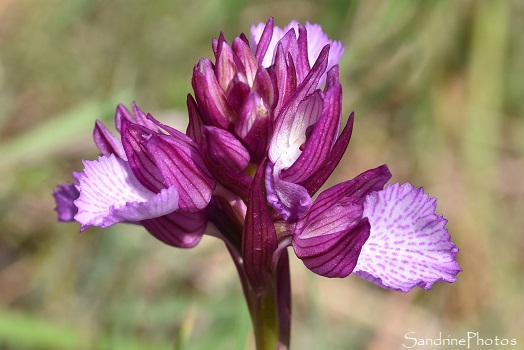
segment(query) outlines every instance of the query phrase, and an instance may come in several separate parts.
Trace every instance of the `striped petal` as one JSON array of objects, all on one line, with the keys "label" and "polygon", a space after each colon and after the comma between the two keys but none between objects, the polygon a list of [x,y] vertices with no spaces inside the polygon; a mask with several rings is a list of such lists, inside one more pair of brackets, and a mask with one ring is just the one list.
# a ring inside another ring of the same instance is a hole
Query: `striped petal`
[{"label": "striped petal", "polygon": [[366,199],[364,205],[364,217],[368,218],[371,225],[370,237],[364,246],[354,271],[355,274],[384,288],[406,292],[417,286],[429,290],[435,282],[440,281],[452,282],[456,281],[456,274],[461,270],[455,258],[458,251],[445,227],[447,220],[435,214],[436,204],[436,199],[430,198],[424,193],[422,188],[415,188],[410,183],[388,185],[384,190],[372,193]]},{"label": "striped petal", "polygon": [[144,187],[133,174],[128,163],[112,154],[108,157],[101,156],[98,161],[84,161],[84,171],[79,178],[79,184],[77,188],[81,194],[74,203],[78,208],[78,212],[74,218],[82,225],[81,232],[90,226],[107,227],[122,221],[140,221],[165,215],[178,209],[178,194],[175,188],[171,187],[162,190],[157,194]]}]

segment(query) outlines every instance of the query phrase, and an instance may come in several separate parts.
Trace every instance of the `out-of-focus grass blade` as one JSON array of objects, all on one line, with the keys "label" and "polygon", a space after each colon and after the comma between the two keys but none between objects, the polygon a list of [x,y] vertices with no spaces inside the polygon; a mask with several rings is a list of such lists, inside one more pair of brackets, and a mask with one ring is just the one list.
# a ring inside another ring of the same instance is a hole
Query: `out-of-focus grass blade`
[{"label": "out-of-focus grass blade", "polygon": [[87,344],[86,340],[79,333],[72,329],[64,326],[60,326],[52,322],[43,321],[32,315],[26,315],[8,310],[0,309],[0,344],[11,346],[16,349],[20,348],[35,349],[49,349],[64,350],[85,348]]},{"label": "out-of-focus grass blade", "polygon": [[172,348],[168,343],[161,344],[152,342],[134,337],[128,338],[119,337],[117,341],[110,335],[106,335],[94,344],[90,343],[87,337],[80,332],[71,327],[60,325],[54,322],[39,318],[35,316],[0,308],[0,345],[6,345],[14,349],[25,349],[82,350],[107,349],[116,350],[120,349],[131,350],[167,350]]},{"label": "out-of-focus grass blade", "polygon": [[14,138],[0,144],[0,173],[7,172],[12,166],[28,164],[33,162],[42,161],[54,153],[70,146],[77,142],[81,142],[90,139],[95,119],[106,120],[110,120],[114,114],[115,109],[117,104],[122,101],[130,101],[130,92],[122,92],[111,98],[105,99],[92,100],[74,108],[64,112],[34,128],[29,129],[24,133]]}]

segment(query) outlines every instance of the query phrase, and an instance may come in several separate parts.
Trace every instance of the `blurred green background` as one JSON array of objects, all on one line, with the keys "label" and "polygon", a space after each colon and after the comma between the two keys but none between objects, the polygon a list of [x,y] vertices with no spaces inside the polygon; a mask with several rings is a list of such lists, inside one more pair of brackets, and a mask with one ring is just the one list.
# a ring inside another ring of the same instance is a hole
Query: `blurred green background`
[{"label": "blurred green background", "polygon": [[136,101],[144,110],[183,129],[187,120],[185,105],[193,66],[200,57],[212,57],[211,39],[223,31],[229,42],[241,32],[249,33],[250,25],[274,17],[280,27],[292,19],[320,23],[331,38],[341,40],[347,49],[340,62],[344,96],[344,116],[356,110],[355,130],[348,152],[329,184],[350,178],[365,170],[387,162],[396,181],[423,186],[430,195],[438,198],[438,213],[449,219],[448,228],[460,251],[458,258],[463,270],[455,284],[438,283],[431,291],[415,290],[407,294],[385,291],[353,276],[343,280],[324,279],[308,272],[294,256],[292,262],[294,303],[292,345],[296,349],[401,349],[407,332],[415,332],[415,337],[465,337],[466,331],[479,332],[482,338],[518,338],[518,348],[524,347],[524,302],[523,298],[524,234],[524,2],[507,0],[373,1],[320,0],[301,1],[61,0],[0,0],[0,349],[251,349],[253,345],[249,319],[235,271],[223,245],[208,236],[193,250],[176,250],[160,244],[139,227],[120,225],[103,230],[92,228],[80,235],[78,223],[57,224],[51,192],[57,184],[70,181],[72,170],[82,170],[81,159],[93,159],[98,155],[90,136],[96,117],[111,125],[116,104]]}]

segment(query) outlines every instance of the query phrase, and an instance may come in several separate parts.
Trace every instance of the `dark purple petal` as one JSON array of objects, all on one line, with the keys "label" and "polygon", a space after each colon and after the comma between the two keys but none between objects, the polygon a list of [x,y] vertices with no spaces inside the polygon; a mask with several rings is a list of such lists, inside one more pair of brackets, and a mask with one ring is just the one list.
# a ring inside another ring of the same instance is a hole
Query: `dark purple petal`
[{"label": "dark purple petal", "polygon": [[125,119],[122,119],[121,127],[122,131],[122,143],[130,166],[135,176],[141,184],[153,192],[157,192],[166,187],[162,175],[152,159],[150,154],[145,148],[144,144],[151,136],[153,131],[142,126],[130,122]]},{"label": "dark purple petal", "polygon": [[189,119],[188,128],[187,126],[186,134],[194,141],[198,143],[200,139],[202,125],[203,125],[196,103],[192,95],[188,94],[187,97],[187,104]]},{"label": "dark purple petal", "polygon": [[293,222],[304,216],[311,206],[312,200],[306,189],[299,185],[285,181],[280,178],[280,171],[277,164],[268,163],[266,174],[266,181],[267,201],[270,203],[277,213],[281,215],[284,220],[291,222]]},{"label": "dark purple petal", "polygon": [[96,119],[93,135],[94,141],[101,153],[105,156],[109,156],[110,154],[114,154],[121,158],[125,160],[127,159],[121,142],[113,136],[109,130],[105,127],[103,123]]},{"label": "dark purple petal", "polygon": [[215,127],[205,126],[203,129],[200,150],[202,155],[207,155],[212,159],[215,166],[222,167],[234,172],[241,172],[246,168],[250,160],[250,156],[248,151],[236,137],[227,131]]},{"label": "dark purple petal", "polygon": [[296,71],[292,60],[288,61],[285,53],[281,44],[277,46],[275,57],[275,64],[267,69],[268,71],[273,78],[278,94],[277,102],[273,112],[275,116],[279,115],[282,106],[286,104],[290,97],[296,89],[297,83]]},{"label": "dark purple petal", "polygon": [[227,92],[227,100],[230,106],[236,111],[240,109],[245,99],[251,91],[251,88],[248,83],[244,81],[246,77],[242,77],[240,73],[234,76],[230,84],[229,89]]},{"label": "dark purple petal", "polygon": [[164,243],[179,248],[191,248],[197,245],[201,239],[205,231],[207,223],[207,218],[202,212],[188,213],[175,212],[158,218],[141,221],[141,224],[155,237]]},{"label": "dark purple petal", "polygon": [[326,46],[322,51],[317,61],[303,82],[299,85],[297,89],[282,108],[275,120],[275,129],[274,136],[270,144],[269,154],[272,161],[277,161],[279,151],[273,149],[273,147],[279,147],[275,144],[281,138],[280,133],[284,130],[290,128],[290,123],[293,123],[293,118],[296,114],[301,102],[314,92],[320,78],[324,72],[327,64],[327,59],[329,52],[329,46]]},{"label": "dark purple petal", "polygon": [[227,102],[224,92],[216,78],[212,63],[206,59],[201,59],[195,67],[193,71],[192,85],[195,93],[195,98],[198,104],[201,117],[206,125],[211,125],[230,130],[233,128],[233,123],[236,119],[236,115]]},{"label": "dark purple petal", "polygon": [[299,183],[305,187],[310,195],[312,195],[317,192],[320,187],[324,184],[336,167],[342,158],[349,143],[353,129],[354,113],[351,113],[347,123],[328,156],[321,166],[305,180]]},{"label": "dark purple petal", "polygon": [[277,248],[278,242],[275,229],[266,200],[263,189],[264,181],[264,175],[267,161],[264,161],[260,166],[256,172],[250,192],[243,234],[242,247],[242,254],[247,277],[253,289],[256,294],[262,294],[272,282],[271,271],[271,263],[273,254]]},{"label": "dark purple petal", "polygon": [[382,190],[391,177],[391,173],[385,164],[374,169],[368,170],[362,173],[353,179],[338,184],[320,193],[309,211],[308,215],[317,215],[337,203],[348,202],[362,204],[368,195],[372,192]]},{"label": "dark purple petal", "polygon": [[275,98],[276,98],[275,93],[275,89],[271,78],[268,72],[265,68],[261,67],[257,71],[253,85],[253,91],[256,92],[268,107],[273,108],[276,101]]},{"label": "dark purple petal", "polygon": [[267,106],[262,98],[255,92],[251,92],[245,101],[240,111],[235,129],[236,134],[242,139],[248,148],[252,156],[251,161],[254,162],[259,162],[265,157],[269,139],[271,135],[272,120],[271,109]]},{"label": "dark purple petal", "polygon": [[309,72],[310,68],[310,64],[308,58],[308,38],[306,28],[299,24],[298,30],[299,34],[297,44],[297,56],[294,58],[296,65],[298,80],[299,82],[303,81]]},{"label": "dark purple petal", "polygon": [[249,163],[250,159],[249,153],[241,143],[231,134],[224,130],[213,127],[204,127],[200,145],[200,151],[203,160],[210,173],[222,184],[230,190],[244,198],[248,196],[250,185],[252,178],[243,172]]},{"label": "dark purple petal", "polygon": [[435,282],[440,281],[452,282],[456,281],[456,274],[461,271],[455,257],[458,251],[445,227],[447,220],[435,214],[436,200],[424,193],[422,188],[417,188],[407,183],[401,185],[397,184],[387,186],[383,191],[374,192],[367,197],[364,204],[364,217],[368,218],[371,225],[370,237],[364,246],[354,271],[356,275],[366,279],[384,288],[406,292],[417,286],[429,290]]},{"label": "dark purple petal", "polygon": [[293,247],[296,254],[311,271],[326,277],[346,277],[353,271],[362,247],[368,238],[370,228],[368,220],[362,218],[363,205],[344,201],[334,203],[324,211],[312,211],[297,223],[293,237]]},{"label": "dark purple petal", "polygon": [[298,183],[306,179],[320,167],[324,163],[333,147],[339,132],[341,117],[342,92],[340,84],[335,84],[326,92],[322,107],[322,113],[314,127],[311,135],[307,141],[304,150],[291,167],[282,172],[282,179],[292,182]]},{"label": "dark purple petal", "polygon": [[56,206],[55,210],[58,215],[58,220],[64,222],[74,221],[74,217],[77,213],[78,209],[74,203],[74,202],[80,195],[80,194],[75,184],[63,184],[58,186],[53,192],[53,196],[55,200]]},{"label": "dark purple petal", "polygon": [[84,170],[79,179],[78,189],[80,194],[78,199],[74,203],[78,208],[78,212],[74,217],[82,226],[82,231],[91,226],[107,227],[122,221],[139,221],[165,215],[174,211],[178,208],[178,195],[175,187],[165,188],[157,194],[142,186],[132,173],[128,163],[112,154],[108,157],[101,156],[98,161],[84,161]]},{"label": "dark purple petal", "polygon": [[181,211],[196,211],[205,208],[209,202],[216,183],[207,170],[198,152],[197,145],[189,137],[179,132],[177,134],[171,135],[152,135],[146,143],[146,148],[160,173],[165,181],[165,185],[170,187],[173,186],[179,191],[179,206]]},{"label": "dark purple petal", "polygon": [[115,115],[115,124],[117,131],[121,133],[122,132],[121,125],[123,120],[125,120],[132,123],[136,123],[135,119],[129,111],[123,104],[119,104],[117,107]]}]

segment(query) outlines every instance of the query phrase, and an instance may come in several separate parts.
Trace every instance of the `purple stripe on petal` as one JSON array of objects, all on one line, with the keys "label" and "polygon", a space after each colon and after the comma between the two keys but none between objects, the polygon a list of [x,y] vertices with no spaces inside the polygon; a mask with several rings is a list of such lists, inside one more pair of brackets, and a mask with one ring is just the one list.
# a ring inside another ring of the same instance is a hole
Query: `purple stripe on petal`
[{"label": "purple stripe on petal", "polygon": [[281,132],[291,127],[290,123],[293,123],[293,118],[296,114],[302,101],[316,90],[316,86],[320,77],[324,73],[327,63],[327,57],[329,53],[329,46],[326,46],[321,53],[321,55],[314,66],[309,73],[304,81],[299,85],[297,89],[282,108],[275,120],[274,135],[270,144],[269,153],[271,161],[276,161],[280,155],[280,150],[275,148],[282,148]]},{"label": "purple stripe on petal", "polygon": [[122,119],[121,127],[122,129],[122,144],[124,148],[128,162],[135,176],[140,182],[144,186],[153,192],[157,192],[164,188],[164,180],[159,170],[151,158],[151,156],[144,147],[144,142],[151,137],[153,131],[137,124],[130,123],[128,120]]},{"label": "purple stripe on petal", "polygon": [[243,69],[243,65],[233,52],[232,48],[228,45],[224,38],[223,34],[221,33],[218,41],[217,52],[217,57],[215,67],[215,74],[220,85],[223,91],[227,91],[229,87],[230,82],[237,73],[241,66]]},{"label": "purple stripe on petal", "polygon": [[301,153],[301,147],[307,141],[306,134],[307,128],[316,123],[322,112],[322,98],[321,93],[318,89],[316,92],[308,96],[298,104],[297,108],[285,114],[277,125],[270,144],[269,155],[270,160],[275,162],[281,159],[287,168],[292,165],[299,157]]},{"label": "purple stripe on petal", "polygon": [[173,212],[173,213],[157,218],[141,221],[141,224],[155,237],[164,243],[179,248],[191,248],[197,245],[201,239],[206,228],[207,222],[206,216],[201,212],[189,213]]},{"label": "purple stripe on petal", "polygon": [[185,211],[195,211],[205,208],[209,202],[216,183],[207,170],[198,152],[197,145],[189,137],[179,132],[177,134],[171,135],[152,135],[146,143],[146,147],[148,151],[163,177],[167,186],[173,186],[177,188],[180,197],[179,204],[180,210]]},{"label": "purple stripe on petal", "polygon": [[234,135],[225,130],[209,126],[204,126],[202,133],[202,138],[200,148],[202,155],[207,155],[213,160],[212,163],[219,167],[226,168],[230,171],[237,172],[241,172],[246,168],[250,161],[250,156],[248,151]]},{"label": "purple stripe on petal", "polygon": [[372,193],[366,199],[364,206],[364,216],[369,218],[371,226],[370,237],[364,246],[354,271],[356,275],[366,279],[384,288],[406,292],[417,286],[429,290],[435,282],[440,281],[452,282],[456,281],[456,274],[461,271],[455,257],[458,250],[450,239],[450,235],[445,227],[447,220],[435,214],[436,204],[436,199],[430,198],[424,193],[422,188],[417,188],[408,183],[401,185],[397,184],[387,186],[384,190]]},{"label": "purple stripe on petal", "polygon": [[242,63],[243,67],[243,72],[245,75],[247,80],[246,82],[251,86],[255,78],[256,73],[259,67],[256,59],[253,53],[247,44],[240,38],[235,38],[232,47],[233,51]]},{"label": "purple stripe on petal", "polygon": [[135,123],[135,120],[132,115],[129,111],[123,104],[119,104],[117,107],[115,115],[115,124],[117,131],[121,133],[122,131],[121,127],[122,121],[123,120],[125,120],[132,123]]},{"label": "purple stripe on petal", "polygon": [[208,59],[201,59],[198,64],[194,67],[192,80],[192,84],[195,94],[195,98],[198,104],[202,119],[206,125],[211,125],[230,130],[233,128],[233,123],[236,119],[236,115],[227,102],[226,98],[222,89],[215,75],[213,65]]},{"label": "purple stripe on petal", "polygon": [[327,158],[333,147],[339,132],[341,116],[340,115],[341,111],[342,93],[340,84],[338,84],[326,92],[322,107],[322,113],[318,121],[314,126],[313,131],[306,143],[304,151],[300,155],[291,167],[282,172],[282,178],[288,181],[298,183],[305,180],[321,166]]},{"label": "purple stripe on petal", "polygon": [[55,210],[58,215],[58,220],[64,222],[74,221],[74,217],[77,213],[78,209],[74,203],[74,202],[80,195],[80,194],[75,184],[63,184],[58,186],[53,192],[53,196],[55,200],[56,206]]},{"label": "purple stripe on petal", "polygon": [[330,153],[324,162],[316,171],[303,181],[300,184],[305,187],[310,195],[312,195],[317,192],[320,187],[324,184],[336,167],[342,158],[349,143],[352,134],[354,117],[354,113],[351,114],[341,134],[335,143]]},{"label": "purple stripe on petal", "polygon": [[198,143],[200,142],[201,129],[203,124],[195,101],[192,95],[188,93],[187,98],[187,104],[189,119],[188,128],[187,126],[186,134],[194,141]]},{"label": "purple stripe on petal", "polygon": [[243,234],[242,247],[242,255],[244,259],[246,274],[256,294],[262,294],[272,282],[270,269],[273,254],[277,248],[278,241],[275,229],[269,210],[263,190],[264,176],[267,161],[264,161],[260,166],[256,172],[250,192]]},{"label": "purple stripe on petal", "polygon": [[389,170],[385,164],[374,169],[369,170],[362,173],[353,179],[338,184],[320,193],[307,215],[315,215],[324,211],[335,203],[344,202],[352,202],[362,204],[367,196],[372,192],[378,191],[383,189],[384,185],[388,182],[391,177]]},{"label": "purple stripe on petal", "polygon": [[79,179],[78,189],[81,196],[73,203],[78,207],[78,212],[74,217],[82,226],[82,231],[91,226],[107,227],[122,221],[138,221],[161,216],[175,211],[178,207],[178,196],[175,187],[164,189],[157,194],[142,186],[132,173],[128,163],[112,154],[108,157],[101,156],[98,161],[84,161],[84,171]]},{"label": "purple stripe on petal", "polygon": [[235,133],[241,138],[248,148],[252,157],[251,162],[259,162],[265,157],[269,139],[271,135],[272,119],[271,110],[266,104],[264,100],[255,92],[251,92],[246,99],[240,111],[238,120],[235,129]]},{"label": "purple stripe on petal", "polygon": [[347,277],[352,271],[356,264],[361,249],[369,235],[369,226],[368,219],[362,219],[363,205],[341,201],[333,201],[329,207],[325,207],[323,211],[311,211],[297,223],[293,237],[293,247],[297,255],[309,269],[318,274],[327,277]]},{"label": "purple stripe on petal", "polygon": [[96,119],[93,135],[94,141],[101,153],[105,156],[109,156],[110,154],[114,154],[123,159],[127,160],[123,147],[121,142],[113,136],[109,130],[105,127],[103,123]]}]

